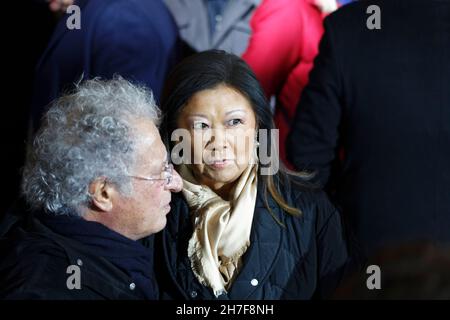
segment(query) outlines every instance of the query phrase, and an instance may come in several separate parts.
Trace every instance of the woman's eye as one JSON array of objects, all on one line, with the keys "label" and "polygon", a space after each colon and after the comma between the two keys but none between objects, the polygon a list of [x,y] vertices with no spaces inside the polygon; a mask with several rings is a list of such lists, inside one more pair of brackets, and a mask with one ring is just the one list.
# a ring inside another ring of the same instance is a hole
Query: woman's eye
[{"label": "woman's eye", "polygon": [[205,129],[209,127],[208,124],[201,122],[197,122],[193,124],[193,128],[196,129]]},{"label": "woman's eye", "polygon": [[240,119],[233,119],[227,122],[229,123],[226,123],[230,126],[236,126],[240,124],[242,124],[242,120]]}]

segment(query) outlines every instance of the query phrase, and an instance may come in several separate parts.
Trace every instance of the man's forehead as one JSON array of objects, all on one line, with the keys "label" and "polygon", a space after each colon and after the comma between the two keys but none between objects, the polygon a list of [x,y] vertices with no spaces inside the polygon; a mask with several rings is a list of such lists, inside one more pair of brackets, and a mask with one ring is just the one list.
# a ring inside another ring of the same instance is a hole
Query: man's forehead
[{"label": "man's forehead", "polygon": [[157,133],[159,137],[159,135],[158,130],[154,123],[151,119],[147,118],[135,118],[131,120],[131,124],[135,131],[139,132],[144,135],[146,135],[155,136]]},{"label": "man's forehead", "polygon": [[132,128],[134,135],[135,143],[139,145],[146,146],[144,145],[150,146],[158,140],[160,140],[160,136],[158,130],[155,125],[150,119],[142,118],[132,119]]},{"label": "man's forehead", "polygon": [[161,139],[158,129],[152,121],[148,119],[137,119],[134,123],[136,144],[140,152],[145,154],[142,155],[156,160],[154,161],[164,162],[162,161],[166,160],[167,154],[166,149]]}]

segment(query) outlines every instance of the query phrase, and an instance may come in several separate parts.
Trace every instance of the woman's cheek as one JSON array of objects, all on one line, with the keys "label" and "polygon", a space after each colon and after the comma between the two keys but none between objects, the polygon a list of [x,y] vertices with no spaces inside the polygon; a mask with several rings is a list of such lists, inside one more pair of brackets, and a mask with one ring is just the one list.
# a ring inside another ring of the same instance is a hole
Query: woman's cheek
[{"label": "woman's cheek", "polygon": [[237,156],[239,159],[239,164],[245,166],[249,165],[251,161],[251,160],[254,150],[253,151],[254,145],[253,138],[248,136],[247,136],[243,139],[241,138],[240,142],[237,147],[235,151]]},{"label": "woman's cheek", "polygon": [[194,164],[200,164],[204,162],[204,154],[205,150],[204,141],[200,138],[201,139],[196,139],[192,140],[193,142],[191,150],[192,154],[192,156],[191,157]]}]

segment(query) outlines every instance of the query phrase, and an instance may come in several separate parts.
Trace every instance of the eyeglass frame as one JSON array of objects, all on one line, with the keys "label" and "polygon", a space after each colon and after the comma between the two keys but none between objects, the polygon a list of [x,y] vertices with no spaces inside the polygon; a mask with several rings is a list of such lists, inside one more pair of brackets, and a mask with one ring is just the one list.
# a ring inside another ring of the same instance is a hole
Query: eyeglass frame
[{"label": "eyeglass frame", "polygon": [[[172,182],[173,178],[173,174],[174,168],[172,164],[166,161],[164,165],[163,169],[160,174],[160,178],[154,178],[146,177],[142,176],[128,175],[128,177],[140,180],[149,181],[160,181],[165,180],[165,186],[169,185]],[[162,178],[162,177],[164,174],[168,175],[164,178]]]}]

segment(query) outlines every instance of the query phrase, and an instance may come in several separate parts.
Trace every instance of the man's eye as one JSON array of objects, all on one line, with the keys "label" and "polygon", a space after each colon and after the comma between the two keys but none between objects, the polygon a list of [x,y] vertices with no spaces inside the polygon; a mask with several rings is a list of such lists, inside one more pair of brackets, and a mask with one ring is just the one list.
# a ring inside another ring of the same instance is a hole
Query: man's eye
[{"label": "man's eye", "polygon": [[197,122],[193,124],[193,128],[196,129],[205,129],[209,127],[208,124],[201,122]]},{"label": "man's eye", "polygon": [[242,124],[242,120],[240,119],[233,119],[229,121],[226,123],[230,126],[236,126],[240,124]]}]

